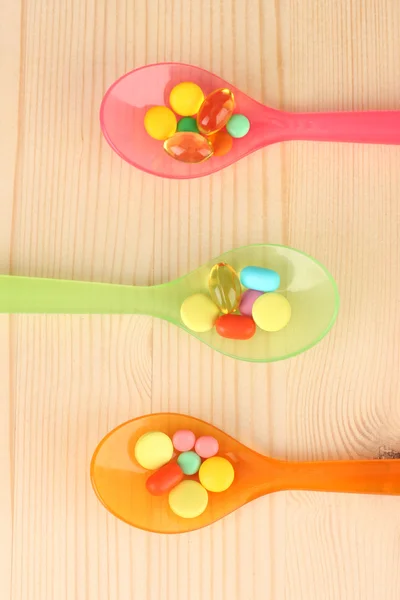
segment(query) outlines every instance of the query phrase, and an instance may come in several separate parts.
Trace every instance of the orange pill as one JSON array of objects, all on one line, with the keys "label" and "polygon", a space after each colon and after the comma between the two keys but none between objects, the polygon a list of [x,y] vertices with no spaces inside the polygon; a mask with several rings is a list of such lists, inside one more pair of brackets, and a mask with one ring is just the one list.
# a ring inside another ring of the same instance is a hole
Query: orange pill
[{"label": "orange pill", "polygon": [[189,163],[199,163],[205,161],[213,155],[213,149],[211,144],[208,139],[198,133],[186,131],[187,132],[178,132],[169,138],[164,143],[164,150],[173,158],[182,162]]},{"label": "orange pill", "polygon": [[201,106],[197,115],[197,125],[200,132],[206,135],[210,135],[219,131],[227,124],[231,116],[232,116],[235,105],[233,93],[228,89],[223,88],[216,90],[207,96]]},{"label": "orange pill", "polygon": [[214,156],[222,156],[226,154],[231,150],[233,143],[233,138],[225,131],[219,131],[208,138],[213,146],[214,152]]},{"label": "orange pill", "polygon": [[174,461],[164,465],[149,477],[146,482],[146,487],[150,494],[157,496],[159,496],[167,493],[182,481],[184,474],[179,465]]},{"label": "orange pill", "polygon": [[232,339],[243,340],[249,339],[256,333],[256,325],[253,319],[250,317],[242,315],[228,314],[224,314],[217,319],[215,324],[217,332],[223,337]]}]

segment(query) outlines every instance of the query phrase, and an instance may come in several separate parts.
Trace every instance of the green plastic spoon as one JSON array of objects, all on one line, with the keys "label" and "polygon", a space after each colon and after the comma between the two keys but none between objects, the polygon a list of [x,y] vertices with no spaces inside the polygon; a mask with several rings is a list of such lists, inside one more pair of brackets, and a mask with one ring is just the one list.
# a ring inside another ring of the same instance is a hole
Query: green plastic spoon
[{"label": "green plastic spoon", "polygon": [[[240,360],[256,362],[272,362],[295,356],[316,344],[328,333],[336,319],[339,305],[339,297],[336,283],[328,271],[318,261],[299,251],[285,246],[265,244],[238,248],[225,253],[185,276],[168,283],[147,287],[24,277],[8,275],[0,275],[0,312],[18,314],[145,314],[168,321],[178,326],[217,351]],[[292,317],[287,327],[276,333],[267,333],[260,330],[249,340],[232,340],[220,337],[215,328],[205,333],[194,333],[184,326],[180,317],[180,308],[183,301],[189,295],[200,292],[208,294],[208,276],[211,269],[217,262],[227,262],[238,272],[247,265],[264,266],[279,272],[281,279],[280,292],[284,293],[292,306]]]}]

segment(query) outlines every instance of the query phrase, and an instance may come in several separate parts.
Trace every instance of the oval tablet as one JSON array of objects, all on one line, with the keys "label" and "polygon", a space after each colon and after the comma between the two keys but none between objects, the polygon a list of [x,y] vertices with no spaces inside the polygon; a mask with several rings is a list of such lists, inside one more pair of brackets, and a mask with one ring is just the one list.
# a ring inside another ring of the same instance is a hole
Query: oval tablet
[{"label": "oval tablet", "polygon": [[256,266],[247,266],[240,273],[240,280],[243,286],[250,289],[263,292],[272,292],[278,289],[280,285],[280,277],[278,273],[270,269]]},{"label": "oval tablet", "polygon": [[252,310],[254,303],[264,292],[256,291],[257,290],[248,289],[243,293],[239,307],[239,312],[243,315],[251,317],[252,315]]},{"label": "oval tablet", "polygon": [[192,331],[200,333],[206,332],[212,329],[216,320],[219,315],[219,310],[210,297],[200,293],[191,296],[185,299],[181,306],[181,319],[185,326]]},{"label": "oval tablet", "polygon": [[284,328],[290,320],[291,316],[291,306],[285,296],[277,293],[265,293],[255,301],[252,312],[255,323],[263,330],[269,332],[276,332]]},{"label": "oval tablet", "polygon": [[146,487],[150,494],[158,496],[168,493],[173,488],[183,480],[184,474],[179,465],[175,462],[169,462],[150,475],[146,482]]}]

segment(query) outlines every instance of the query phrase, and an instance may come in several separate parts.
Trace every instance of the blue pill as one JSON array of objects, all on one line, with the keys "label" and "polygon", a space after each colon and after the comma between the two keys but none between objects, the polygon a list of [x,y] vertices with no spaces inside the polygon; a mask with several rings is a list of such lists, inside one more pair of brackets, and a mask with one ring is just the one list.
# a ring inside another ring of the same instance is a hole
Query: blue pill
[{"label": "blue pill", "polygon": [[263,292],[272,292],[278,289],[280,285],[280,277],[278,273],[272,270],[266,268],[254,266],[247,266],[240,273],[240,280],[242,285],[247,288],[250,289]]}]

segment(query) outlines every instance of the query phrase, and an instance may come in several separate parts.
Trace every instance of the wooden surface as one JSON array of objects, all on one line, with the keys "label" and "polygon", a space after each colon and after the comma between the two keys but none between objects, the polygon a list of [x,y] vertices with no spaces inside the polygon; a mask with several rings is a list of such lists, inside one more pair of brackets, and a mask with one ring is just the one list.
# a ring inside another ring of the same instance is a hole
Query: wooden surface
[{"label": "wooden surface", "polygon": [[1,316],[0,491],[0,564],[1,598],[16,600],[297,600],[398,600],[400,585],[400,499],[287,492],[260,499],[204,531],[168,538],[136,531],[106,513],[93,494],[88,475],[90,457],[99,439],[113,426],[144,412],[175,409],[209,420],[255,448],[278,457],[320,459],[377,456],[381,446],[400,448],[399,338],[400,334],[400,148],[287,142],[261,151],[222,173],[189,183],[158,180],[134,170],[114,155],[99,133],[98,111],[103,92],[121,74],[141,64],[167,60],[187,61],[211,70],[271,106],[294,110],[399,109],[400,87],[400,2],[394,0],[37,0],[0,0],[0,112],[1,270],[5,273],[144,284],[165,281],[184,273],[225,250],[247,243],[282,242],[302,249],[324,262],[338,280],[342,301],[338,324],[320,345],[297,359],[269,366],[238,363],[216,354],[174,327],[145,317]]}]

